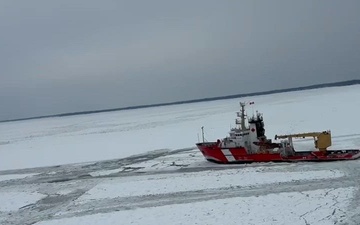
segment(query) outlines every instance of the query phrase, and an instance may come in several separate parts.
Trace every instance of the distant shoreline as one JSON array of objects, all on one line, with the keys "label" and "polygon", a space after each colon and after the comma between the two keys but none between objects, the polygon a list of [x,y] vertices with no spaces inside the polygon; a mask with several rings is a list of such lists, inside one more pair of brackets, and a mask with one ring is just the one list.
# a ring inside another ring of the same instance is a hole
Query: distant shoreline
[{"label": "distant shoreline", "polygon": [[319,84],[293,88],[279,89],[268,91],[257,92],[231,95],[215,97],[205,98],[190,100],[180,101],[165,103],[152,104],[144,105],[133,106],[118,108],[98,110],[87,111],[66,113],[50,115],[33,117],[26,118],[14,119],[0,121],[0,123],[9,122],[28,120],[48,118],[55,117],[64,117],[69,116],[90,114],[106,112],[120,111],[127,110],[145,108],[164,106],[184,104],[191,103],[205,102],[210,101],[230,99],[244,97],[265,95],[279,93],[291,92],[296,91],[316,89],[331,87],[337,87],[355,85],[360,84],[360,80],[351,80],[347,81],[338,82]]}]

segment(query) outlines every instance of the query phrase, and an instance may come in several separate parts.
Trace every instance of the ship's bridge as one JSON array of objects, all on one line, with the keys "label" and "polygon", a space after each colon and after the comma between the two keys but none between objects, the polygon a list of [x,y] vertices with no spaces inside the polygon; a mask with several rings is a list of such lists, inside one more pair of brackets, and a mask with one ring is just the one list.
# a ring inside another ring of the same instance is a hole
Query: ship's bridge
[{"label": "ship's bridge", "polygon": [[248,130],[237,129],[239,128],[234,128],[232,129],[231,129],[229,133],[231,137],[232,136],[235,136],[233,137],[238,136],[242,136],[240,137],[244,136],[249,135],[249,130],[247,129]]}]

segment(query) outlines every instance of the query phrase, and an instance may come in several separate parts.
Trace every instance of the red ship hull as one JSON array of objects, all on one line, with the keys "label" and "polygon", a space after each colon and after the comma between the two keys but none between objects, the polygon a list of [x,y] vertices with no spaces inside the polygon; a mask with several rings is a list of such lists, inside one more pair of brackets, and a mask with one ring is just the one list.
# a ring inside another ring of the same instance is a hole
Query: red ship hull
[{"label": "red ship hull", "polygon": [[240,163],[263,162],[285,162],[308,161],[326,161],[347,160],[351,160],[360,158],[360,149],[336,150],[329,150],[325,152],[316,151],[296,152],[293,155],[285,156],[279,153],[264,153],[248,154],[245,148],[242,147],[224,148],[219,147],[219,143],[215,142],[207,142],[205,143],[198,143],[196,144],[199,149],[207,160],[218,163]]}]

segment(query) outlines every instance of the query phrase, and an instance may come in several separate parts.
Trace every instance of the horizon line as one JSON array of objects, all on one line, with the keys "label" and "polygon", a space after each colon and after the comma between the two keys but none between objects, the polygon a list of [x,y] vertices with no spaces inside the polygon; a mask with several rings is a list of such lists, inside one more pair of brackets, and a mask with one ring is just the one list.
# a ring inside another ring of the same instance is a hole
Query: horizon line
[{"label": "horizon line", "polygon": [[230,99],[244,97],[265,95],[272,94],[289,92],[305,90],[316,89],[331,87],[349,86],[352,85],[360,84],[360,79],[350,80],[337,82],[325,83],[298,87],[282,89],[277,89],[266,91],[253,92],[249,93],[237,94],[221,96],[195,99],[170,102],[158,103],[142,105],[129,106],[117,108],[113,108],[97,110],[92,110],[73,112],[55,114],[39,116],[30,117],[13,119],[9,119],[0,121],[0,123],[20,121],[38,119],[48,118],[55,117],[62,117],[78,115],[92,114],[106,112],[121,111],[126,110],[146,108],[174,105],[194,103],[212,101]]}]

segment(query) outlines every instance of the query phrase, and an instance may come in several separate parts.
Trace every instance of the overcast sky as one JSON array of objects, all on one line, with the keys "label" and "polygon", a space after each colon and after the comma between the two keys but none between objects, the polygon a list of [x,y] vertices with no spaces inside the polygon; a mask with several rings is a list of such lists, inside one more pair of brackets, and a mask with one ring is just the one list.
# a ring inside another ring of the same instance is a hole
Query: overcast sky
[{"label": "overcast sky", "polygon": [[277,0],[249,1],[237,0],[184,0],[180,1],[162,0],[63,0],[59,1],[43,0],[0,0],[0,120],[79,111],[112,108],[226,95],[293,87],[318,83],[340,81],[360,78],[360,0]]}]

